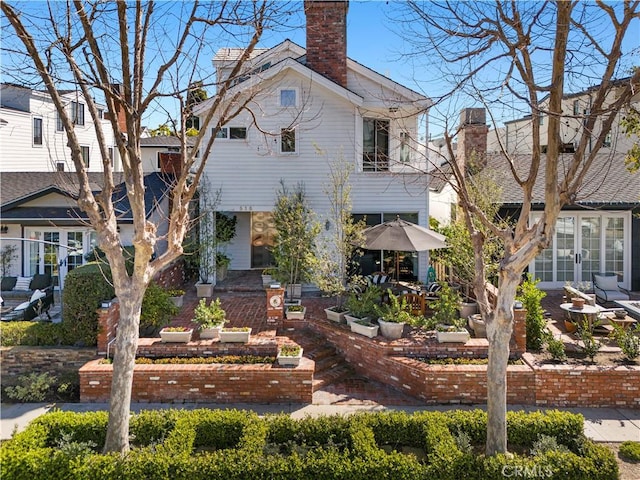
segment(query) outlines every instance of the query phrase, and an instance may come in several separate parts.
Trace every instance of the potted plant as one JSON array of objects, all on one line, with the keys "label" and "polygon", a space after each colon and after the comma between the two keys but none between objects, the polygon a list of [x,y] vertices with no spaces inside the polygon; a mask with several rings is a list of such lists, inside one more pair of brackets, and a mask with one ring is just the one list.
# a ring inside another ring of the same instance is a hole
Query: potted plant
[{"label": "potted plant", "polygon": [[226,313],[222,308],[219,297],[213,300],[207,305],[206,299],[202,298],[194,310],[193,322],[199,325],[201,339],[211,339],[218,338],[219,332],[226,320]]},{"label": "potted plant", "polygon": [[141,336],[150,337],[156,336],[160,328],[167,325],[172,318],[179,313],[179,309],[172,301],[167,290],[161,287],[155,282],[151,282],[147,287],[144,294],[140,315],[140,322],[139,331]]},{"label": "potted plant", "polygon": [[285,311],[285,315],[287,319],[300,320],[304,320],[306,311],[306,307],[302,305],[288,305]]},{"label": "potted plant", "polygon": [[252,329],[249,327],[230,327],[228,328],[220,328],[219,334],[220,342],[225,343],[248,343]]},{"label": "potted plant", "polygon": [[447,284],[443,284],[439,292],[439,297],[433,302],[431,306],[435,312],[434,317],[436,324],[436,331],[438,342],[459,342],[466,343],[470,337],[468,330],[466,330],[465,325],[466,320],[460,319],[458,310],[460,302],[460,294]]},{"label": "potted plant", "polygon": [[284,366],[298,366],[302,358],[303,350],[299,345],[285,344],[280,347],[277,354],[277,361],[279,365]]},{"label": "potted plant", "polygon": [[356,222],[352,214],[351,187],[350,177],[354,167],[341,156],[334,161],[329,163],[329,182],[323,186],[330,206],[328,214],[324,223],[325,231],[318,238],[316,253],[318,259],[313,274],[314,282],[324,295],[336,298],[336,305],[325,309],[327,319],[340,323],[344,323],[344,315],[348,310],[344,304],[348,294],[350,286],[360,282],[361,276],[350,275],[350,271],[357,271],[355,257],[359,245],[363,243],[362,231],[366,225],[363,220]]},{"label": "potted plant", "polygon": [[376,314],[376,307],[381,299],[381,288],[372,285],[361,293],[356,290],[352,290],[348,297],[345,305],[348,311],[344,316],[348,324],[358,320],[371,320]]},{"label": "potted plant", "polygon": [[350,327],[352,332],[360,334],[366,336],[370,338],[377,336],[379,327],[380,326],[372,324],[369,320],[365,319],[356,319],[350,323]]},{"label": "potted plant", "polygon": [[186,327],[177,326],[175,327],[165,327],[161,329],[160,334],[162,342],[169,343],[186,343],[190,341],[192,336],[193,330]]},{"label": "potted plant", "polygon": [[316,263],[315,251],[315,240],[319,232],[319,225],[315,222],[313,212],[308,204],[305,191],[304,184],[299,183],[292,192],[286,187],[282,179],[280,188],[276,193],[276,203],[273,213],[273,219],[276,231],[272,253],[275,262],[274,273],[276,280],[284,285],[287,299],[300,299],[302,292],[302,282],[309,279]]},{"label": "potted plant", "polygon": [[170,299],[175,306],[179,308],[183,306],[183,303],[185,291],[181,289],[169,289],[168,288],[167,293],[168,294]]},{"label": "potted plant", "polygon": [[482,318],[482,314],[478,313],[468,316],[468,326],[472,329],[474,333],[476,338],[486,338],[486,324]]},{"label": "potted plant", "polygon": [[413,322],[413,315],[407,310],[407,306],[405,301],[388,290],[389,302],[384,304],[375,306],[374,309],[378,318],[378,322],[381,334],[386,338],[393,339],[398,339],[402,337],[405,324]]},{"label": "potted plant", "polygon": [[456,343],[465,343],[470,339],[470,335],[468,331],[465,327],[465,320],[458,318],[459,319],[452,320],[450,324],[437,324],[436,329],[437,339],[439,343],[455,342]]},{"label": "potted plant", "polygon": [[197,293],[198,297],[211,297],[216,282],[224,280],[231,259],[224,253],[224,246],[234,238],[236,231],[237,218],[215,210],[220,202],[220,191],[211,192],[208,179],[204,177],[200,181],[199,196],[199,233],[196,252],[198,257],[199,280],[196,284]]},{"label": "potted plant", "polygon": [[261,278],[263,287],[268,287],[273,283],[273,279],[272,270],[271,268],[267,268],[262,270]]}]

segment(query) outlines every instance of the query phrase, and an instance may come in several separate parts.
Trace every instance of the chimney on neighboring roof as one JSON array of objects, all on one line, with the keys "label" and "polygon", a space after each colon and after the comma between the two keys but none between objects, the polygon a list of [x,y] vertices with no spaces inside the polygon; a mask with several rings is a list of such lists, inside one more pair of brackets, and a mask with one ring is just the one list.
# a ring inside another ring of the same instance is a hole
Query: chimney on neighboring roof
[{"label": "chimney on neighboring roof", "polygon": [[304,9],[306,17],[306,61],[309,68],[327,77],[346,88],[347,84],[347,43],[346,20],[348,8],[348,0],[320,1],[304,0]]},{"label": "chimney on neighboring roof", "polygon": [[486,112],[484,108],[467,108],[461,111],[460,122],[460,129],[458,133],[458,137],[457,156],[456,160],[461,170],[471,171],[480,169],[486,165],[487,141],[488,126],[486,124]]},{"label": "chimney on neighboring roof", "polygon": [[[120,103],[116,101],[115,104],[115,110],[116,118],[119,130],[123,133],[127,133],[126,119],[125,115],[124,110],[120,108]],[[121,95],[123,94],[123,85],[119,84],[113,84],[112,87],[116,91]]]}]

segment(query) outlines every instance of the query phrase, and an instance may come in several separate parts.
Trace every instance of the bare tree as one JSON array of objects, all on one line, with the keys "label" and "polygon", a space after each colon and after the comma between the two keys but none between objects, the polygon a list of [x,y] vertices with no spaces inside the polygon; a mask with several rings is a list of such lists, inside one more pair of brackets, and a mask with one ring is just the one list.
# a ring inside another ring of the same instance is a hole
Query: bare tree
[{"label": "bare tree", "polygon": [[[475,252],[474,291],[486,323],[489,343],[488,388],[488,425],[486,453],[492,455],[507,450],[506,419],[506,376],[513,322],[513,302],[524,270],[551,241],[561,208],[575,201],[614,121],[640,84],[640,75],[637,70],[623,82],[614,80],[630,75],[623,53],[623,41],[638,18],[638,2],[628,0],[620,3],[555,1],[547,2],[409,2],[402,19],[402,34],[410,44],[414,57],[421,56],[430,67],[429,72],[442,71],[453,89],[443,92],[439,103],[465,94],[464,101],[482,102],[489,112],[510,111],[512,119],[518,117],[515,106],[524,114],[531,115],[531,148],[525,167],[502,145],[503,172],[512,177],[521,190],[522,207],[512,223],[505,224],[485,215],[472,194],[472,176],[454,160],[453,140],[458,132],[450,129],[444,133],[454,185]],[[575,153],[562,155],[561,124],[570,114],[562,109],[563,97],[577,87],[579,91],[593,86],[591,108],[582,115],[582,127],[578,133]],[[481,251],[489,235],[501,239],[505,251],[499,260],[497,300],[493,307],[487,285],[487,265]],[[545,207],[538,222],[529,223],[535,188],[543,182]],[[541,135],[545,127],[548,141],[547,154],[542,154]]]},{"label": "bare tree", "polygon": [[[12,54],[21,79],[27,78],[26,65],[33,69],[33,77],[43,82],[54,103],[65,131],[79,183],[78,204],[87,215],[111,267],[115,290],[120,302],[120,318],[117,334],[105,451],[127,452],[129,448],[129,413],[141,307],[144,292],[154,275],[182,254],[182,242],[189,227],[189,202],[194,196],[217,131],[244,108],[251,97],[233,88],[237,79],[250,74],[247,64],[264,30],[284,25],[290,11],[288,4],[268,1],[248,2],[112,2],[75,0],[68,2],[2,3],[4,52]],[[167,250],[153,259],[154,248],[159,239],[155,225],[147,220],[140,143],[143,118],[156,108],[180,111],[170,128],[178,134],[181,144],[180,170],[172,184],[172,205],[168,217]],[[127,194],[133,218],[135,255],[133,273],[128,275],[117,228],[117,214],[112,197],[115,189],[113,171],[94,96],[104,98],[122,164]],[[104,171],[102,192],[94,195],[89,181],[73,119],[62,98],[62,90],[70,88],[82,93],[95,124]],[[185,122],[190,115],[189,89],[196,78],[202,88],[214,86],[217,94],[200,120],[200,131],[188,149]],[[241,49],[241,55],[230,64],[230,74],[214,83],[211,68],[212,49],[231,46]],[[204,131],[214,131],[205,144]]]}]

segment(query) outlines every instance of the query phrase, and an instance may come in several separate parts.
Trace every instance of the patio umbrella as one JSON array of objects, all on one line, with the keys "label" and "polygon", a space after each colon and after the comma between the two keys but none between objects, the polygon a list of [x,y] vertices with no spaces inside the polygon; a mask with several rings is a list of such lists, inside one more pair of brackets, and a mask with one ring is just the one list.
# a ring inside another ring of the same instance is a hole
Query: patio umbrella
[{"label": "patio umbrella", "polygon": [[[367,228],[363,230],[364,242],[361,247],[372,250],[409,251],[418,252],[447,247],[445,236],[421,226],[401,219],[397,216],[396,220],[390,221]],[[398,279],[399,269],[399,258],[396,252],[396,279]]]}]

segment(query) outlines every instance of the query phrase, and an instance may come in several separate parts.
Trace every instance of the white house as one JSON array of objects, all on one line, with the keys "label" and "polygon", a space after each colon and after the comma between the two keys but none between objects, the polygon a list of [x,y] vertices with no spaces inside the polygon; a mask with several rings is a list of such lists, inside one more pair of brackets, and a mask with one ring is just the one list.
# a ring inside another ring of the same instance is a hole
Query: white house
[{"label": "white house", "polygon": [[[427,138],[427,132],[419,132],[419,126],[426,124],[426,116],[431,103],[429,99],[346,57],[346,22],[348,2],[304,2],[307,23],[306,49],[288,40],[270,49],[257,52],[246,71],[236,80],[232,93],[255,95],[246,110],[218,133],[205,171],[213,186],[221,192],[219,209],[237,217],[237,235],[226,251],[232,257],[230,269],[265,268],[271,263],[267,248],[272,244],[274,231],[271,218],[276,192],[282,179],[289,187],[303,181],[311,206],[326,230],[334,227],[324,219],[329,209],[329,200],[324,192],[331,162],[341,158],[355,169],[351,177],[353,211],[356,216],[366,216],[367,224],[374,225],[399,216],[428,227],[428,179],[425,171],[424,146],[420,147],[415,140],[420,136]],[[239,50],[223,49],[214,57],[218,80],[229,77],[231,63],[239,54]],[[390,254],[368,251],[361,266],[364,274],[386,269]],[[426,276],[427,253],[407,254],[413,265],[411,277],[422,279]],[[200,103],[196,112],[201,117],[214,99]]]},{"label": "white house", "polygon": [[[67,143],[67,137],[50,95],[46,92],[11,84],[0,84],[0,172],[40,172],[75,171]],[[89,172],[102,172],[102,161],[94,122],[88,110],[82,93],[77,91],[64,91],[63,97],[71,114],[82,150],[83,156]],[[115,171],[122,171],[110,122],[106,117],[106,108],[99,107],[98,114],[109,150]]]}]

